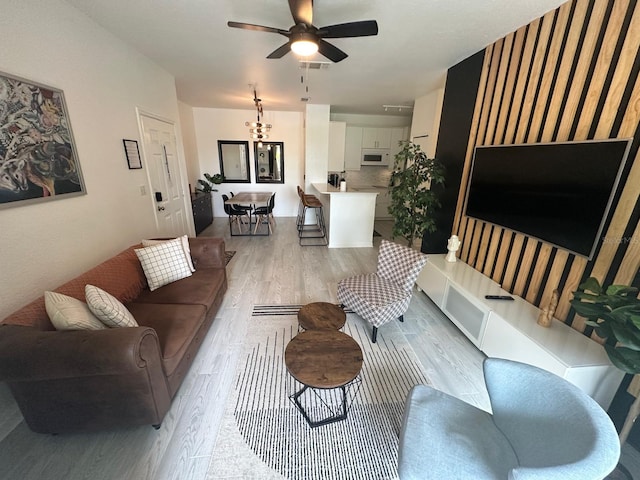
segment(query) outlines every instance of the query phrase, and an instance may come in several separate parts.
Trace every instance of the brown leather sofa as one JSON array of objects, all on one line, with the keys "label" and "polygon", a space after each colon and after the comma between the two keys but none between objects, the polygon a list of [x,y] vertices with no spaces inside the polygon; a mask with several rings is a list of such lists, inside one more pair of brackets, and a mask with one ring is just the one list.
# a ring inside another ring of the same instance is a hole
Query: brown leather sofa
[{"label": "brown leather sofa", "polygon": [[85,301],[84,288],[86,284],[94,285],[108,292],[123,302],[136,319],[138,327],[97,330],[56,331],[48,318],[42,296],[0,322],[0,381],[7,382],[29,427],[35,432],[48,433],[107,430],[125,426],[150,424],[158,427],[166,414],[215,316],[227,288],[224,242],[221,238],[189,238],[190,250],[196,271],[189,277],[151,291],[146,287],[146,279],[133,246],[56,289],[60,293]]}]

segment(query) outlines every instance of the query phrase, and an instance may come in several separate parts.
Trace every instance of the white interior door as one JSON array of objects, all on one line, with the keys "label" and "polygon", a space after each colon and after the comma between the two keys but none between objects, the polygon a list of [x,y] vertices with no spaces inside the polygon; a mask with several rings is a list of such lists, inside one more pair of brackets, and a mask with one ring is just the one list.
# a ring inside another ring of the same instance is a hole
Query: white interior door
[{"label": "white interior door", "polygon": [[154,200],[156,221],[160,235],[173,237],[187,234],[187,226],[184,197],[181,174],[178,161],[174,124],[141,114],[140,119],[143,131],[145,156],[148,169],[152,195]]}]

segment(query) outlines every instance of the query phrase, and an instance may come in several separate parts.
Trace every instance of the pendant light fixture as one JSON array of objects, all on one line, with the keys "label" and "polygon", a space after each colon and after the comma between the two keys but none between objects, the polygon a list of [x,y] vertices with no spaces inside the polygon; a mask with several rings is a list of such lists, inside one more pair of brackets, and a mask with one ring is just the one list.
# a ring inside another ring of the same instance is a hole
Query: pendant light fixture
[{"label": "pendant light fixture", "polygon": [[256,107],[257,113],[257,122],[245,122],[245,126],[251,127],[249,130],[250,134],[250,138],[257,140],[258,146],[259,148],[262,147],[262,141],[269,138],[268,133],[273,125],[264,123],[261,120],[261,116],[263,113],[263,109],[261,99],[257,97],[255,86],[253,89],[254,99],[254,103]]}]

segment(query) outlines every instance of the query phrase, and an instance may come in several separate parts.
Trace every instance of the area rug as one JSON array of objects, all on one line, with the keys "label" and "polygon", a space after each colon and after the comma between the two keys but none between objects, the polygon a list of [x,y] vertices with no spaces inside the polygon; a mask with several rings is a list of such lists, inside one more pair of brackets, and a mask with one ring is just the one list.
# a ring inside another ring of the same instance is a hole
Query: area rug
[{"label": "area rug", "polygon": [[349,412],[346,420],[315,428],[310,427],[288,397],[302,387],[288,373],[284,364],[284,351],[288,342],[298,333],[296,313],[300,306],[261,306],[254,307],[245,342],[245,351],[239,363],[233,390],[230,394],[210,465],[208,478],[289,479],[293,480],[340,479],[397,479],[398,438],[407,394],[414,384],[431,384],[410,346],[396,324],[391,322],[380,329],[377,344],[370,343],[370,326],[355,314],[349,312],[343,331],[353,337],[363,349],[364,364],[360,376],[360,388],[350,390]]},{"label": "area rug", "polygon": [[236,253],[236,251],[225,251],[225,265],[227,265],[229,263]]}]

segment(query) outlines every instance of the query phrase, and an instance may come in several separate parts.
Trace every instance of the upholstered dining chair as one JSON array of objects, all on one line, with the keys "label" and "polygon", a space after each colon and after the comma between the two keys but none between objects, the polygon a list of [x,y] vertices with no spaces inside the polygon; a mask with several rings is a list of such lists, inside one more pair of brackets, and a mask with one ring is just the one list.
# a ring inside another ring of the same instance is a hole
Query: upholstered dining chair
[{"label": "upholstered dining chair", "polygon": [[492,414],[477,408],[428,386],[420,385],[414,387],[406,400],[404,418],[400,434],[398,470],[400,480],[459,479],[542,480],[599,480],[604,478],[616,467],[620,454],[620,447],[616,429],[606,412],[582,390],[554,374],[530,365],[497,358],[487,358],[483,365],[485,381],[490,399]]},{"label": "upholstered dining chair", "polygon": [[376,273],[353,276],[342,280],[338,283],[337,297],[339,302],[352,310],[372,325],[372,343],[376,342],[378,328],[392,320],[397,319],[403,322],[403,315],[407,310],[412,296],[414,283],[427,260],[427,256],[417,251],[382,239],[378,255],[377,268]]}]

